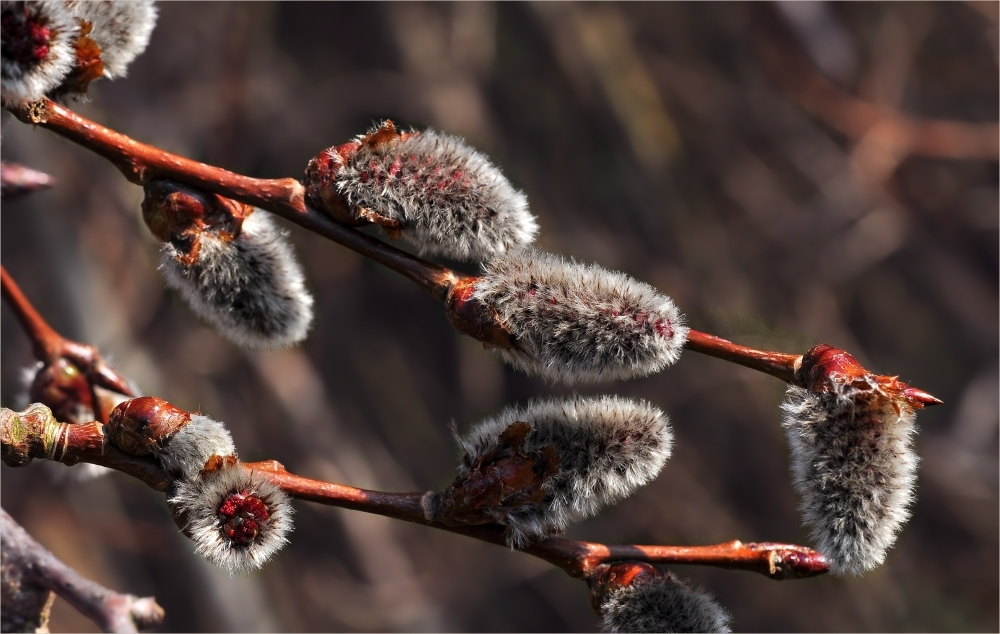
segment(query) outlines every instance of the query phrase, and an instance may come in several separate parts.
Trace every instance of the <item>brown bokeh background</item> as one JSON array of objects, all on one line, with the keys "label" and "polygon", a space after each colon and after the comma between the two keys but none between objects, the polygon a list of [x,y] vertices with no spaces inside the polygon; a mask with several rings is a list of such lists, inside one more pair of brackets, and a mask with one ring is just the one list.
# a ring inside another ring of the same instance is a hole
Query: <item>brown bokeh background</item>
[{"label": "brown bokeh background", "polygon": [[[528,196],[541,224],[540,247],[627,272],[673,296],[694,327],[752,345],[797,353],[823,341],[850,350],[871,370],[900,377],[946,401],[919,415],[921,472],[913,515],[883,567],[861,579],[820,578],[777,583],[755,574],[680,566],[675,570],[718,596],[743,631],[998,631],[998,57],[996,3],[812,4],[481,4],[165,3],[149,48],[124,80],[92,86],[93,101],[76,107],[92,119],[172,151],[257,177],[298,176],[311,156],[383,119],[457,132],[495,159]],[[155,270],[156,246],[138,216],[141,194],[108,164],[46,131],[25,127],[4,114],[3,157],[54,174],[59,187],[3,206],[2,261],[50,322],[68,337],[96,344],[145,391],[228,422],[244,459],[275,458],[302,475],[384,490],[423,490],[445,486],[456,463],[448,422],[465,426],[513,400],[575,391],[511,373],[476,343],[453,333],[437,304],[399,276],[298,228],[290,228],[318,303],[315,328],[302,349],[274,355],[241,352],[204,327],[163,287]],[[597,627],[583,584],[524,554],[377,517],[298,502],[292,544],[259,574],[231,579],[196,557],[167,514],[162,496],[119,474],[80,484],[68,468],[36,463],[21,469],[3,468],[2,505],[38,539],[83,574],[117,590],[156,596],[167,612],[164,631],[591,631]],[[677,436],[675,454],[658,479],[631,499],[570,530],[573,537],[621,543],[703,544],[728,540],[809,542],[799,523],[779,414],[783,385],[751,371],[688,352],[673,368],[639,381],[575,388],[580,393],[615,393],[649,399],[670,412]],[[2,312],[2,399],[15,406],[31,348],[7,307]],[[93,631],[91,624],[59,600],[52,631]],[[941,119],[971,124],[930,136]]]}]

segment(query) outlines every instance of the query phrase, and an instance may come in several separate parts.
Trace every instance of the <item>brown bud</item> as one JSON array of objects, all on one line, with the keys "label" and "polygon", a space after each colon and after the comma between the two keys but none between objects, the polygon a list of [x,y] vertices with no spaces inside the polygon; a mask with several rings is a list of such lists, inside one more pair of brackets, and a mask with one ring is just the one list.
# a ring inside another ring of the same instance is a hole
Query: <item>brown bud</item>
[{"label": "brown bud", "polygon": [[910,406],[918,409],[928,406],[942,404],[940,400],[924,391],[899,381],[898,377],[880,376],[869,373],[851,354],[827,344],[819,344],[808,351],[803,356],[800,367],[795,371],[795,378],[802,386],[815,393],[822,393],[834,391],[839,387],[850,386],[863,391],[871,389],[872,380],[888,394],[891,399],[906,401]]},{"label": "brown bud", "polygon": [[484,347],[511,349],[516,346],[515,338],[509,329],[503,325],[496,310],[475,297],[475,285],[480,279],[475,277],[467,277],[454,284],[446,300],[445,306],[446,316],[456,330],[483,342]]},{"label": "brown bud", "polygon": [[153,454],[190,422],[192,415],[157,397],[141,397],[126,401],[120,404],[111,412],[106,429],[108,440],[127,453],[138,456]]},{"label": "brown bud", "polygon": [[438,498],[434,518],[449,526],[477,525],[495,522],[515,508],[529,504],[540,504],[546,498],[542,487],[548,479],[557,473],[559,460],[552,445],[543,446],[536,452],[528,453],[523,450],[524,440],[532,428],[528,422],[515,422],[500,435],[497,449],[478,458],[467,474],[456,479]]},{"label": "brown bud", "polygon": [[29,396],[32,401],[43,403],[50,407],[58,420],[75,424],[88,421],[79,420],[80,414],[86,414],[85,410],[95,411],[91,389],[86,373],[81,371],[75,364],[64,358],[59,358],[54,362],[43,366],[36,374],[29,389]]},{"label": "brown bud", "polygon": [[182,249],[192,258],[197,259],[198,237],[202,231],[212,231],[227,242],[238,236],[244,219],[253,211],[253,207],[216,194],[203,192],[169,181],[160,180],[151,182],[145,186],[145,197],[142,204],[143,218],[152,233],[163,242],[170,242]]},{"label": "brown bud", "polygon": [[76,60],[73,69],[54,94],[69,93],[86,93],[90,83],[103,76],[105,70],[100,46],[90,36],[94,26],[89,20],[79,20],[80,26],[79,35],[73,45]]},{"label": "brown bud", "polygon": [[598,565],[587,579],[590,592],[591,605],[596,612],[600,613],[601,609],[611,592],[629,586],[648,582],[660,576],[659,572],[651,565],[644,562],[627,561]]}]

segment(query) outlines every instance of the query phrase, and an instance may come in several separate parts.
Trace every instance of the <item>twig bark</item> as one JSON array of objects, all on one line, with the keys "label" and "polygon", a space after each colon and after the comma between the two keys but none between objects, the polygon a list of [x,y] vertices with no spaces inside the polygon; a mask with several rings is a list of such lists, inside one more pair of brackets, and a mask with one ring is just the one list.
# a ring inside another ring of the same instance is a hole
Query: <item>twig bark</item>
[{"label": "twig bark", "polygon": [[[598,565],[618,561],[641,561],[655,563],[693,564],[754,571],[774,579],[802,578],[825,573],[828,567],[820,554],[805,547],[782,544],[743,544],[737,541],[710,546],[666,546],[610,545],[557,538],[550,538],[525,548],[524,552],[545,560],[575,577],[587,577]],[[34,459],[47,459],[70,464],[89,462],[121,471],[139,479],[156,490],[164,491],[171,480],[153,458],[131,456],[105,441],[103,426],[96,422],[80,425],[60,424],[43,405],[35,404],[23,411],[0,410],[0,434],[3,461],[10,466],[22,466]],[[266,477],[292,497],[321,504],[371,513],[464,535],[498,545],[505,545],[503,526],[495,524],[454,527],[434,520],[427,503],[432,493],[386,493],[315,480],[292,474],[275,460],[244,464]]]},{"label": "twig bark", "polygon": [[165,613],[152,597],[140,597],[115,592],[85,578],[61,561],[36,541],[2,509],[0,509],[0,528],[3,577],[3,631],[30,631],[22,628],[33,626],[37,628],[46,626],[52,591],[59,595],[98,626],[103,632],[135,632],[155,627],[162,622]]}]

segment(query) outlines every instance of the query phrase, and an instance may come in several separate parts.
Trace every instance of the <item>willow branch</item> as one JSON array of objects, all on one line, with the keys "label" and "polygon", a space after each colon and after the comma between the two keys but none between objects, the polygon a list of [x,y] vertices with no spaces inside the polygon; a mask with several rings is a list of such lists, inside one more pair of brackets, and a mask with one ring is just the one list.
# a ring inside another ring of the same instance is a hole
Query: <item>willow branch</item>
[{"label": "willow branch", "polygon": [[449,269],[415,257],[337,222],[306,204],[304,185],[292,178],[274,179],[258,179],[245,176],[169,153],[153,146],[141,143],[89,120],[49,100],[41,100],[21,107],[13,112],[21,121],[44,127],[109,160],[132,183],[143,186],[155,180],[167,179],[219,194],[273,213],[384,265],[413,281],[434,297],[443,301],[454,284],[462,277]]},{"label": "willow branch", "polygon": [[[90,403],[85,403],[101,421],[107,421],[108,406],[94,389],[100,387],[130,397],[135,396],[127,380],[105,362],[94,347],[64,338],[43,319],[4,267],[0,266],[0,279],[3,297],[15,313],[32,343],[33,352],[37,360],[48,366],[64,361],[74,366],[81,373],[75,377],[65,378],[65,382],[86,381],[86,386],[79,386],[89,397]],[[65,390],[69,394],[79,394],[79,390]]]},{"label": "willow branch", "polygon": [[[469,301],[476,278],[462,275],[450,269],[405,253],[385,243],[338,223],[307,204],[303,185],[295,179],[255,179],[168,153],[153,146],[141,143],[89,120],[49,100],[42,100],[22,107],[14,112],[21,121],[42,126],[108,159],[133,183],[145,185],[156,179],[168,179],[212,192],[270,211],[380,263],[412,280],[435,298],[444,303],[449,320],[456,329],[490,345],[505,347],[515,345],[507,330],[486,311],[479,310],[475,301]],[[764,372],[792,384],[803,385],[796,372],[803,356],[748,348],[705,333],[691,330],[686,345],[688,349]],[[920,395],[915,401],[926,405],[938,404],[939,400],[921,390],[913,390]]]},{"label": "willow branch", "polygon": [[[115,592],[83,577],[56,557],[35,540],[4,511],[0,508],[0,534],[2,538],[3,585],[4,595],[4,625],[15,620],[30,621],[35,615],[25,614],[12,615],[11,611],[29,604],[17,600],[20,596],[44,594],[48,591],[55,592],[88,618],[104,632],[135,632],[157,626],[163,621],[164,612],[153,597],[140,597]],[[35,619],[42,627],[47,619],[47,601]]]},{"label": "willow branch", "polygon": [[[960,159],[997,160],[1000,156],[1000,124],[984,122],[980,123],[911,117],[893,108],[870,103],[842,91],[820,73],[798,53],[789,55],[789,49],[796,50],[792,38],[785,38],[785,45],[779,44],[774,38],[758,42],[758,53],[766,68],[803,109],[833,128],[853,139],[861,139],[876,127],[880,127],[884,139],[896,146],[900,154],[910,153],[939,158]],[[769,11],[762,6],[759,11]]]},{"label": "willow branch", "polygon": [[[551,537],[522,550],[555,565],[574,577],[587,577],[598,565],[618,561],[640,561],[654,563],[692,564],[753,571],[774,579],[801,578],[826,573],[827,566],[821,555],[805,547],[781,544],[743,544],[737,541],[710,546],[673,546],[609,545]],[[138,457],[127,454],[105,440],[103,425],[97,422],[75,425],[58,423],[46,407],[35,403],[22,412],[0,409],[0,434],[3,461],[10,466],[22,466],[34,459],[49,459],[69,465],[88,462],[111,468],[135,477],[156,490],[165,491],[171,479],[152,457]],[[434,520],[428,502],[433,493],[390,493],[367,490],[308,478],[290,473],[276,460],[244,464],[264,476],[292,497],[311,502],[370,513],[464,535],[490,543],[505,546],[504,527],[497,524],[454,527]]]},{"label": "willow branch", "polygon": [[33,352],[37,360],[44,362],[53,362],[60,356],[66,341],[46,322],[28,300],[19,287],[4,267],[0,266],[0,282],[2,282],[2,296],[14,312],[32,343]]}]

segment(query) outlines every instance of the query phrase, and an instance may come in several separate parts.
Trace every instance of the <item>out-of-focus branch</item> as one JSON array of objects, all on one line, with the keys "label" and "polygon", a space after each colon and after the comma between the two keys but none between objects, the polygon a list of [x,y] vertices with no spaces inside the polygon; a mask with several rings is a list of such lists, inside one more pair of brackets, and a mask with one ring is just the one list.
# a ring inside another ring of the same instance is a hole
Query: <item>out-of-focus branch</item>
[{"label": "out-of-focus branch", "polygon": [[139,597],[115,592],[87,579],[58,559],[36,541],[4,511],[0,508],[0,527],[2,563],[3,617],[3,631],[36,631],[20,629],[29,625],[47,632],[48,609],[51,604],[51,592],[57,594],[92,621],[104,632],[135,632],[155,627],[162,622],[165,613],[152,597]]},{"label": "out-of-focus branch", "polygon": [[50,390],[52,397],[64,402],[59,404],[51,403],[67,417],[77,401],[91,410],[100,421],[106,421],[108,413],[115,405],[100,397],[94,387],[98,387],[130,397],[135,396],[127,380],[104,361],[94,347],[66,339],[53,329],[39,314],[4,267],[0,266],[0,278],[2,282],[2,295],[17,316],[31,342],[36,359],[52,370],[51,380],[59,384]]},{"label": "out-of-focus branch", "polygon": [[35,191],[46,189],[53,186],[54,180],[50,175],[21,165],[7,162],[0,162],[0,198],[7,201]]},{"label": "out-of-focus branch", "polygon": [[[853,139],[861,139],[878,126],[880,141],[893,144],[898,155],[910,153],[939,158],[956,159],[997,160],[1000,156],[1000,125],[986,122],[978,123],[911,117],[893,108],[870,103],[842,91],[819,72],[796,50],[793,38],[761,37],[758,42],[757,53],[765,67],[802,108],[828,125]],[[766,13],[770,10],[762,6],[756,8],[759,13]]]},{"label": "out-of-focus branch", "polygon": [[[774,579],[801,578],[825,573],[828,569],[821,555],[805,547],[781,544],[743,544],[737,541],[711,546],[659,546],[609,545],[556,538],[550,538],[525,548],[524,552],[548,561],[575,577],[587,577],[598,565],[618,561],[642,561],[656,563],[695,564],[754,571]],[[36,404],[21,412],[0,410],[0,434],[3,461],[11,466],[22,466],[34,459],[50,459],[68,464],[91,462],[127,473],[158,490],[165,490],[170,479],[152,457],[141,458],[129,455],[105,441],[103,426],[96,422],[80,425],[59,424],[46,407]],[[504,527],[496,524],[473,526],[448,526],[434,519],[427,503],[432,493],[386,493],[315,480],[290,473],[274,460],[244,464],[268,479],[292,497],[317,503],[371,513],[465,535],[482,541],[505,546]]]},{"label": "out-of-focus branch", "polygon": [[[462,275],[452,270],[405,253],[391,246],[334,221],[306,204],[303,185],[292,178],[269,180],[251,178],[174,155],[98,125],[49,100],[42,100],[22,107],[14,112],[21,121],[42,126],[108,159],[132,182],[143,185],[157,179],[174,180],[268,210],[387,266],[412,280],[445,305],[449,320],[456,329],[489,345],[508,347],[516,345],[493,311],[487,310],[471,297],[476,278]],[[688,349],[758,370],[794,384],[800,384],[795,372],[802,355],[755,350],[691,329],[686,345]],[[921,406],[939,404],[939,400],[922,391],[902,385],[915,394],[915,401]]]}]

